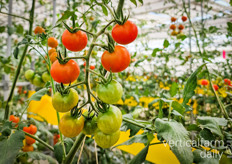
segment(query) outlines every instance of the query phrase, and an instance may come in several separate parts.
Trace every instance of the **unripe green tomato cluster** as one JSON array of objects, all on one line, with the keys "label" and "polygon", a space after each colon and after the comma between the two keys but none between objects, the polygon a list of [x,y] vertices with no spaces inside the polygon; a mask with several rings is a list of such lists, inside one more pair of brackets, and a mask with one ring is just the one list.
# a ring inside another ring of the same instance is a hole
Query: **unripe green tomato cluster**
[{"label": "unripe green tomato cluster", "polygon": [[50,81],[50,76],[48,72],[44,72],[41,77],[40,75],[35,73],[33,70],[30,69],[26,71],[24,75],[26,79],[27,80],[29,81],[34,85],[38,87],[42,87],[44,86],[46,82]]},{"label": "unripe green tomato cluster", "polygon": [[97,125],[98,129],[96,130],[94,134],[95,136],[95,140],[98,145],[103,148],[108,148],[114,145],[118,140],[120,136],[120,129],[122,121],[122,114],[120,110],[120,109],[115,106],[111,105],[109,109],[104,113],[100,113],[98,116],[97,121]]}]

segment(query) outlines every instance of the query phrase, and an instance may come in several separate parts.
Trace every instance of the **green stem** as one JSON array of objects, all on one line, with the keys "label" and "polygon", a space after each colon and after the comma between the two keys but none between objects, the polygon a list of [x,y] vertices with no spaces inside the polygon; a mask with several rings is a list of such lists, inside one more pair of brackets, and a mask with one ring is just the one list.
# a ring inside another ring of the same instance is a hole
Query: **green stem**
[{"label": "green stem", "polygon": [[84,84],[85,84],[85,81],[80,82],[78,83],[67,87],[65,90],[67,90],[74,87]]},{"label": "green stem", "polygon": [[106,80],[105,77],[98,73],[90,69],[85,69],[92,73],[102,78],[104,82],[108,81]]},{"label": "green stem", "polygon": [[42,140],[38,138],[33,135],[23,131],[25,134],[26,135],[36,140],[51,150],[54,151],[54,148],[50,145]]},{"label": "green stem", "polygon": [[30,22],[31,20],[27,18],[17,15],[13,14],[11,14],[4,12],[0,11],[1,14],[9,15],[15,17],[23,19]]},{"label": "green stem", "polygon": [[167,142],[156,142],[158,143],[152,143],[148,145],[150,146],[159,144],[163,144]]},{"label": "green stem", "polygon": [[76,27],[75,29],[82,31],[93,36],[97,35],[93,33],[83,29]]},{"label": "green stem", "polygon": [[117,7],[117,11],[116,12],[119,17],[121,17],[121,12],[123,8],[124,2],[124,0],[119,0],[118,6]]},{"label": "green stem", "polygon": [[[63,152],[63,160],[65,160],[66,156],[66,151],[65,147],[62,133],[59,131],[61,143]],[[50,73],[50,76],[52,88],[52,93],[55,93],[56,92],[53,78],[52,77]],[[48,54],[48,53],[46,53],[47,57],[46,63],[48,63],[49,71],[50,72],[51,70],[51,63],[50,58]],[[57,116],[57,121],[59,126],[60,119],[59,112],[56,112]],[[47,52],[48,52],[48,46],[45,48],[47,48]]]},{"label": "green stem", "polygon": [[[17,81],[19,76],[22,65],[23,62],[26,55],[27,51],[29,45],[26,45],[25,47],[22,55],[18,65],[14,79],[10,93],[6,103],[4,119],[7,120],[8,120],[8,119],[10,112],[10,103],[13,97],[14,91],[16,84]],[[32,35],[32,31],[34,19],[34,14],[35,4],[35,0],[32,1],[32,6],[30,14],[30,19],[29,30],[28,35]],[[28,38],[29,42],[30,42],[30,40],[32,39]]]},{"label": "green stem", "polygon": [[64,60],[77,59],[86,59],[86,57],[84,56],[77,56],[73,57],[67,57],[62,60]]},{"label": "green stem", "polygon": [[27,109],[29,105],[30,102],[28,103],[27,104],[20,116],[20,119],[18,120],[21,120],[23,115]]},{"label": "green stem", "polygon": [[66,160],[64,160],[63,164],[71,164],[76,153],[85,137],[85,134],[81,133],[80,133],[76,139],[76,140],[73,145],[67,156]]},{"label": "green stem", "polygon": [[152,131],[152,129],[147,127],[144,125],[137,122],[133,120],[131,120],[127,118],[124,117],[123,120],[124,121],[128,123],[132,124],[139,127],[144,128],[148,130]]}]

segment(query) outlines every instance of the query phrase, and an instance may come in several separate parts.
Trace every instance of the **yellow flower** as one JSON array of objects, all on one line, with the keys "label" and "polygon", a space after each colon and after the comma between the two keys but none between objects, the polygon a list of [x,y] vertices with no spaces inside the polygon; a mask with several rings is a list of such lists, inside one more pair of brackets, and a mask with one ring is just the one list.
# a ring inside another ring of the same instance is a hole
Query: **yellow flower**
[{"label": "yellow flower", "polygon": [[[27,110],[30,113],[30,112],[35,114],[36,115],[31,114],[32,115],[28,114],[29,119],[30,118],[33,118],[38,120],[40,121],[44,121],[44,119],[49,123],[53,125],[58,125],[57,117],[57,113],[55,109],[53,108],[52,101],[52,97],[51,97],[47,95],[43,95],[40,101],[31,101]],[[29,97],[35,93],[35,91],[29,91],[28,96]],[[63,113],[59,113],[60,117],[61,117],[65,114]]]}]

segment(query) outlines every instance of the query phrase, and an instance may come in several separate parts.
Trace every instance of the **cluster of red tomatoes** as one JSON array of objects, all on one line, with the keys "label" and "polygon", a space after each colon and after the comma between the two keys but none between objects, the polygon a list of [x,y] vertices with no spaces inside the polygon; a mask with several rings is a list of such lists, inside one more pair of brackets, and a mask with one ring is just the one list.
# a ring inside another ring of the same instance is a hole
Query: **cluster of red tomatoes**
[{"label": "cluster of red tomatoes", "polygon": [[[176,22],[177,18],[173,17],[171,17],[171,22],[174,23],[170,25],[170,29],[173,30],[171,33],[172,36],[177,36],[179,33],[179,35],[183,35],[182,29],[183,30],[184,29],[184,25],[183,24],[179,24],[178,26],[178,30],[180,31],[176,31],[177,25],[176,27]],[[187,21],[187,17],[186,16],[182,16],[181,18],[183,22]]]},{"label": "cluster of red tomatoes", "polygon": [[[201,81],[201,85],[206,86],[210,83],[209,82],[207,79],[202,79]],[[229,86],[232,87],[231,82],[229,79],[224,79],[224,84]],[[217,91],[219,88],[217,84],[213,84],[214,89]]]},{"label": "cluster of red tomatoes", "polygon": [[[34,150],[33,146],[31,145],[35,143],[35,139],[32,138],[26,135],[25,138],[25,144],[22,150],[25,152],[32,151]],[[24,131],[30,134],[34,135],[37,131],[37,127],[34,125],[32,124],[28,127],[24,127],[23,130]]]},{"label": "cluster of red tomatoes", "polygon": [[[64,136],[73,138],[78,135],[81,131],[87,135],[94,135],[96,143],[103,148],[107,148],[112,146],[118,141],[120,134],[120,128],[122,121],[122,113],[116,106],[110,105],[106,111],[97,115],[93,112],[89,113],[86,110],[80,117],[72,115],[70,111],[77,106],[79,98],[77,91],[72,88],[65,92],[56,91],[52,98],[52,104],[56,111],[66,113],[61,119],[59,123],[59,129]],[[101,59],[102,64],[105,69],[114,73],[123,71],[130,65],[130,55],[126,48],[120,45],[116,45],[113,52],[105,51],[102,56]],[[54,80],[59,83],[68,84],[76,80],[80,73],[80,68],[76,61],[72,60],[72,59],[65,63],[61,63],[57,60],[51,65],[51,75]],[[107,104],[115,104],[121,99],[123,91],[121,84],[115,80],[111,80],[110,82],[102,83],[97,86],[97,97],[103,102]],[[120,44],[128,44],[132,42],[136,39],[138,32],[137,25],[128,20],[122,25],[116,24],[112,30],[112,37],[114,41]],[[80,30],[73,33],[67,30],[65,30],[62,36],[62,43],[69,51],[81,51],[86,47],[88,39],[86,33]],[[54,46],[50,41],[48,45],[54,48]],[[95,66],[90,67],[91,70],[95,69]],[[85,68],[86,64],[84,64]]]}]

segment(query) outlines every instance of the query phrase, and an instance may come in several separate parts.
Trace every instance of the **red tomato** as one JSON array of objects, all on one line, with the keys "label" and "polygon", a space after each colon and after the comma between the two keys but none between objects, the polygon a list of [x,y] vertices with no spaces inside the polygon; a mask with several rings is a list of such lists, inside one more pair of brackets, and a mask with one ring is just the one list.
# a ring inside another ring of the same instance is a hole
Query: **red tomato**
[{"label": "red tomato", "polygon": [[93,66],[92,64],[90,67],[91,70],[94,70],[95,68],[94,64]]},{"label": "red tomato", "polygon": [[128,20],[122,25],[117,24],[113,27],[112,32],[112,36],[115,41],[116,42],[120,44],[128,44],[134,41],[136,38],[138,34],[138,30],[136,25],[132,22]]},{"label": "red tomato", "polygon": [[124,70],[129,66],[130,62],[130,55],[126,48],[118,45],[114,47],[116,48],[115,49],[114,52],[111,53],[107,51],[104,52],[101,58],[101,62],[104,68],[108,71],[116,72],[120,72]]},{"label": "red tomato", "polygon": [[13,116],[15,115],[10,115],[9,120],[10,121],[12,121],[14,123],[18,123],[20,121],[19,117]]},{"label": "red tomato", "polygon": [[171,22],[175,22],[177,18],[173,17],[171,17]]},{"label": "red tomato", "polygon": [[231,83],[232,82],[228,79],[224,79],[224,83],[227,85],[230,85]]},{"label": "red tomato", "polygon": [[29,126],[30,130],[30,134],[34,134],[33,135],[37,132],[37,127],[34,125],[32,124]]},{"label": "red tomato", "polygon": [[184,23],[187,19],[187,17],[186,16],[182,16],[182,20]]},{"label": "red tomato", "polygon": [[86,33],[80,30],[75,33],[71,33],[66,29],[62,35],[62,42],[63,44],[68,50],[76,52],[76,51],[80,51],[82,50],[86,47],[88,39]]},{"label": "red tomato", "polygon": [[201,81],[201,85],[205,86],[209,84],[208,80],[204,79]]},{"label": "red tomato", "polygon": [[84,62],[83,66],[86,66],[86,62]]},{"label": "red tomato", "polygon": [[213,84],[214,89],[217,91],[219,88],[216,84]]},{"label": "red tomato", "polygon": [[184,29],[184,25],[180,24],[178,27],[179,30],[183,30]]},{"label": "red tomato", "polygon": [[29,146],[30,145],[36,142],[36,140],[28,136],[25,136],[26,142]]},{"label": "red tomato", "polygon": [[171,26],[170,24],[170,29],[175,30],[176,29],[176,25],[172,24]]},{"label": "red tomato", "polygon": [[23,127],[23,131],[29,133],[30,133],[30,129],[32,128],[29,127]]},{"label": "red tomato", "polygon": [[66,63],[64,64],[60,64],[57,59],[57,61],[54,62],[51,67],[51,72],[50,72],[52,77],[56,82],[65,84],[69,84],[71,82],[75,81],[78,77],[80,73],[80,69],[78,65],[74,60],[70,60]]}]

